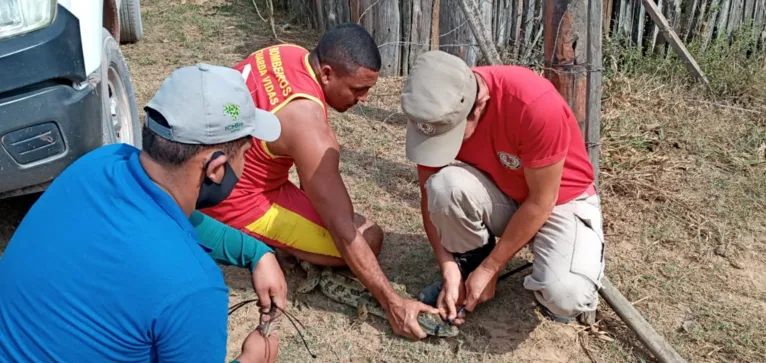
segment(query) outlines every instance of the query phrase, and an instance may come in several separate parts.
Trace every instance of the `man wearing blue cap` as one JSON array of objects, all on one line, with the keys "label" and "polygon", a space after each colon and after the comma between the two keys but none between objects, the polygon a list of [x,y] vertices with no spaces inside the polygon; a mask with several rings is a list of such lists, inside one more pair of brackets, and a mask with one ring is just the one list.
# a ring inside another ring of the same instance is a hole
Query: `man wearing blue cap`
[{"label": "man wearing blue cap", "polygon": [[[273,114],[255,108],[240,73],[229,68],[200,64],[176,70],[168,77],[146,107],[147,119],[143,132],[143,151],[124,144],[104,146],[78,159],[59,176],[25,216],[0,259],[0,361],[21,361],[220,362],[226,358],[228,292],[221,271],[210,256],[221,262],[235,264],[232,256],[248,254],[262,310],[268,311],[274,304],[284,308],[286,293],[285,279],[272,252],[264,243],[245,241],[250,250],[233,252],[210,237],[225,235],[224,226],[193,211],[219,203],[230,194],[243,170],[245,151],[251,147],[251,137],[274,141],[280,134],[280,124]],[[246,339],[237,361],[245,363],[275,360],[278,336],[263,337],[257,330]]]}]

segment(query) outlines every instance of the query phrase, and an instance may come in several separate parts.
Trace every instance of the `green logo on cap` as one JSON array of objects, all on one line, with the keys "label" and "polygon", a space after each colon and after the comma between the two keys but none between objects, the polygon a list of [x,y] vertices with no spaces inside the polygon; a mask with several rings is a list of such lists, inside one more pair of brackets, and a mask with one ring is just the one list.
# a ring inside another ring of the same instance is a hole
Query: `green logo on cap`
[{"label": "green logo on cap", "polygon": [[224,105],[224,114],[231,116],[233,120],[237,120],[237,119],[239,115],[239,106],[234,104],[228,104]]}]

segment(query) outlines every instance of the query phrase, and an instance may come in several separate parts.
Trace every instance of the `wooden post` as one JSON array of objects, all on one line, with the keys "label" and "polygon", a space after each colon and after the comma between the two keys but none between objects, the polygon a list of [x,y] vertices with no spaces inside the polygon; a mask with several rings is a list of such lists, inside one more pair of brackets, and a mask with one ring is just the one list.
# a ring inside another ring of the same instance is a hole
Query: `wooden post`
[{"label": "wooden post", "polygon": [[585,120],[586,122],[587,74],[588,69],[586,51],[588,47],[587,22],[588,1],[545,0],[543,12],[544,36],[544,76],[550,80],[569,104],[579,124],[582,134],[586,135]]},{"label": "wooden post", "polygon": [[602,287],[599,291],[600,294],[629,328],[635,332],[639,338],[648,348],[653,355],[662,363],[684,363],[686,362],[661,335],[657,333],[635,308],[632,303],[625,298],[611,283],[605,275],[602,279]]},{"label": "wooden post", "polygon": [[[599,184],[600,148],[600,135],[602,80],[602,42],[603,36],[602,26],[603,22],[602,9],[602,0],[589,0],[587,14],[587,65],[588,71],[587,76],[586,113],[585,141],[591,163],[594,170],[594,182],[597,188]],[[638,18],[643,22],[643,17]]]}]

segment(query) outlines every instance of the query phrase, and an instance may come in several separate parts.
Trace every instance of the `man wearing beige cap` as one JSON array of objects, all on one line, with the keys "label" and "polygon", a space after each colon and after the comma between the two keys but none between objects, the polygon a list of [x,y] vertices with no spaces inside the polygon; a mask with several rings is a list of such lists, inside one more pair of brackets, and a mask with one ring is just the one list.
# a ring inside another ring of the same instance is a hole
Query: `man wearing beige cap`
[{"label": "man wearing beige cap", "polygon": [[555,321],[566,323],[575,318],[584,323],[593,322],[598,302],[598,291],[604,267],[602,221],[599,198],[595,189],[593,172],[577,121],[566,102],[549,81],[526,68],[517,66],[485,66],[469,68],[460,58],[441,51],[430,51],[419,56],[405,83],[401,98],[402,109],[409,119],[406,144],[406,156],[416,163],[421,191],[421,207],[426,233],[442,270],[443,280],[429,285],[421,293],[419,300],[439,308],[443,318],[462,325],[466,315],[456,307],[464,307],[468,312],[493,297],[498,274],[516,253],[529,243],[534,256],[533,272],[524,279],[524,287],[532,291],[542,313]]}]

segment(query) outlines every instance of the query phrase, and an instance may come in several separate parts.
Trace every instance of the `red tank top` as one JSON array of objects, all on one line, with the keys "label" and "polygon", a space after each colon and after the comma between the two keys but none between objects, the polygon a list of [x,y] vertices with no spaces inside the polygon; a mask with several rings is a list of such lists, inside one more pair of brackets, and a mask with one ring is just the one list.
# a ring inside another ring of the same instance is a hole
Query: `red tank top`
[{"label": "red tank top", "polygon": [[[257,50],[232,68],[241,72],[255,104],[258,108],[275,113],[295,98],[306,98],[317,102],[324,108],[327,121],[327,109],[324,95],[308,60],[309,52],[304,48],[291,44],[281,44]],[[245,155],[245,164],[243,174],[235,189],[227,200],[217,206],[203,210],[203,212],[223,222],[235,225],[252,222],[254,216],[250,216],[252,210],[260,210],[264,202],[252,196],[275,189],[289,180],[289,169],[295,164],[292,157],[275,155],[269,151],[265,141],[253,138],[253,146]]]}]

